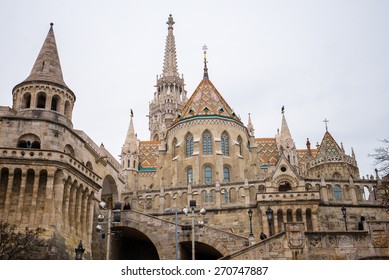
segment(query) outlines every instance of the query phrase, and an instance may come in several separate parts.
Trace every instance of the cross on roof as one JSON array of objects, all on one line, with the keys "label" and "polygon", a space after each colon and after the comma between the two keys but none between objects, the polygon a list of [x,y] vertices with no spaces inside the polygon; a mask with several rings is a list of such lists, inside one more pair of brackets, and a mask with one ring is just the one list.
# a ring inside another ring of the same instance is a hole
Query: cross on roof
[{"label": "cross on roof", "polygon": [[326,118],[322,121],[325,122],[326,132],[328,132],[328,124],[329,120],[327,120]]}]

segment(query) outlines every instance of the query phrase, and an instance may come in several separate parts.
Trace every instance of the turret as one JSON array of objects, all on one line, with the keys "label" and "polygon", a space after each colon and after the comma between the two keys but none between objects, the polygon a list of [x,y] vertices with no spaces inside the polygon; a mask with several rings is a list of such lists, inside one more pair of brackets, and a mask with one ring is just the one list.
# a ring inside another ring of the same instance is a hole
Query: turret
[{"label": "turret", "polygon": [[29,76],[25,80],[14,87],[13,92],[13,108],[19,116],[23,116],[29,118],[37,118],[53,120],[64,124],[72,128],[72,113],[76,97],[74,93],[69,88],[64,81],[54,33],[53,28],[53,23],[51,23],[49,31]]}]

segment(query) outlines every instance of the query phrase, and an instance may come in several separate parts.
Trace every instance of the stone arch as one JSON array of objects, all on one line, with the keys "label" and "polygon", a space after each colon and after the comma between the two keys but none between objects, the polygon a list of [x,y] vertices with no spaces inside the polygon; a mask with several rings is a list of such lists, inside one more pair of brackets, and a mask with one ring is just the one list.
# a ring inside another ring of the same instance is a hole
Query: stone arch
[{"label": "stone arch", "polygon": [[23,208],[19,210],[22,212],[21,220],[21,224],[25,225],[29,223],[29,219],[31,211],[32,198],[33,194],[33,189],[34,183],[37,178],[36,177],[36,173],[34,169],[28,169],[27,171],[26,178],[26,182],[24,194],[24,198],[22,207]]},{"label": "stone arch", "polygon": [[298,208],[296,211],[296,222],[301,222],[303,221],[302,210],[303,209]]},{"label": "stone arch", "polygon": [[37,108],[45,109],[46,105],[46,97],[47,99],[46,93],[42,92],[40,92],[37,94],[36,107]]},{"label": "stone arch", "polygon": [[[103,180],[102,188],[101,192],[101,196],[102,200],[104,198],[107,204],[107,208],[112,208],[112,207],[114,202],[120,201],[117,184],[116,183],[114,179],[111,175],[106,175]],[[108,205],[110,204],[109,201],[112,205]]]},{"label": "stone arch", "polygon": [[92,171],[93,171],[93,166],[91,162],[89,161],[87,161],[85,165],[86,165],[86,167]]},{"label": "stone arch", "polygon": [[[161,240],[160,236],[158,236],[158,232],[153,228],[143,224],[135,222],[129,221],[124,222],[124,227],[114,227],[113,230],[123,230],[127,229],[129,230],[133,229],[134,230],[138,233],[147,238],[155,248],[158,255],[159,260],[159,256],[163,256],[164,254],[164,247],[160,240]],[[115,246],[114,244],[113,249],[114,250]]]},{"label": "stone arch", "polygon": [[23,94],[22,98],[21,109],[26,109],[31,108],[31,93],[27,92]]},{"label": "stone arch", "polygon": [[231,187],[228,191],[229,192],[230,202],[232,203],[236,203],[237,201],[237,192],[235,188]]},{"label": "stone arch", "polygon": [[7,220],[11,223],[15,223],[16,215],[16,214],[19,210],[18,208],[17,210],[18,204],[18,200],[20,195],[21,189],[22,175],[22,171],[20,168],[16,168],[13,172],[12,181],[10,202],[10,208],[8,212],[8,218]]},{"label": "stone arch", "polygon": [[282,209],[278,209],[276,214],[277,216],[278,233],[282,232],[284,229],[284,224],[283,211]]},{"label": "stone arch", "polygon": [[73,148],[72,145],[68,144],[66,144],[64,148],[64,153],[71,155],[73,157],[75,157],[75,153]]},{"label": "stone arch", "polygon": [[59,111],[61,100],[60,96],[56,94],[52,96],[51,101],[50,109],[53,111]]},{"label": "stone arch", "polygon": [[46,198],[47,184],[48,178],[48,174],[47,170],[44,169],[39,172],[38,187],[38,191],[36,203],[35,216],[35,220],[34,224],[38,226],[42,224],[43,221],[44,209]]},{"label": "stone arch", "polygon": [[213,248],[219,252],[222,256],[226,256],[230,254],[229,250],[226,248],[220,240],[216,239],[209,238],[209,236],[199,236],[197,240],[198,240],[199,243],[202,243],[207,245]]},{"label": "stone arch", "polygon": [[242,187],[239,187],[238,192],[238,200],[240,203],[244,203],[245,201],[245,189],[242,185]]},{"label": "stone arch", "polygon": [[27,133],[20,136],[17,142],[17,147],[20,148],[27,148],[40,149],[41,145],[41,143],[40,138],[35,134],[31,133]]}]

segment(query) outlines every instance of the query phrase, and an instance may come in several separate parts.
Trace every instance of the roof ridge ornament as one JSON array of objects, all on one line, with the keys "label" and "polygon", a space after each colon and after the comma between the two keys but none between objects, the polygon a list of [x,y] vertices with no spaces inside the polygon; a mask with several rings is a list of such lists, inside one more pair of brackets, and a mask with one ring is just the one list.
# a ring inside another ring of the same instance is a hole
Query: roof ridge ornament
[{"label": "roof ridge ornament", "polygon": [[328,134],[328,122],[330,121],[325,118],[323,121],[325,124],[326,131]]},{"label": "roof ridge ornament", "polygon": [[209,78],[208,73],[207,60],[206,55],[208,48],[204,43],[204,46],[202,48],[204,55],[204,72],[203,79],[207,79]]}]

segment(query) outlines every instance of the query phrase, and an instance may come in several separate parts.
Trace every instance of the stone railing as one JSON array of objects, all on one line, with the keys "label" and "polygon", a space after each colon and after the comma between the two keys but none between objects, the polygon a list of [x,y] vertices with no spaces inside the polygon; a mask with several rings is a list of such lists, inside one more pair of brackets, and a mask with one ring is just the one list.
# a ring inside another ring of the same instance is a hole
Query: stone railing
[{"label": "stone railing", "polygon": [[315,191],[312,191],[308,192],[295,192],[273,193],[261,193],[257,194],[257,201],[262,201],[266,202],[277,201],[307,201],[307,200],[312,201],[319,201],[320,199],[320,193]]},{"label": "stone railing", "polygon": [[17,159],[36,161],[44,161],[48,162],[50,161],[55,162],[59,162],[65,164],[83,174],[91,180],[97,184],[101,184],[101,177],[89,169],[81,162],[77,160],[68,154],[56,151],[48,150],[26,149],[14,149],[0,148],[0,154],[2,158]]}]

